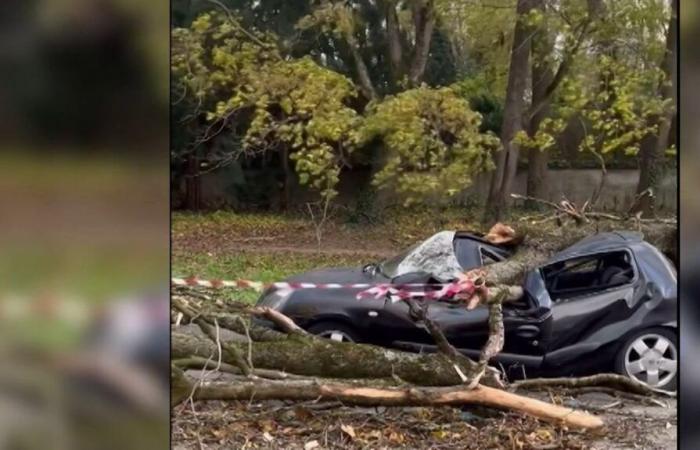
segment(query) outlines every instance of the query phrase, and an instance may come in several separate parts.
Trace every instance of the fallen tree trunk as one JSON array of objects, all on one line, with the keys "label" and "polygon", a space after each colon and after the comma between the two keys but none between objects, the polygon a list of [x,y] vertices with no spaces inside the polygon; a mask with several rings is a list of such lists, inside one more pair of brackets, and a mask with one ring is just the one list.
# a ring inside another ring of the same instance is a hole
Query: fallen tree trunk
[{"label": "fallen tree trunk", "polygon": [[304,401],[314,400],[340,401],[345,404],[371,406],[411,406],[418,405],[427,406],[475,404],[518,412],[536,417],[540,419],[577,428],[594,429],[603,426],[603,421],[596,416],[583,412],[510,393],[502,390],[480,385],[471,389],[461,386],[442,388],[411,387],[403,388],[364,386],[336,383],[326,383],[315,380],[276,381],[200,384],[190,383],[181,372],[173,374],[173,401],[177,403],[191,397],[195,400],[242,400],[246,401],[271,399]]},{"label": "fallen tree trunk", "polygon": [[543,264],[554,254],[568,247],[589,236],[602,232],[628,230],[641,232],[645,240],[655,246],[663,253],[676,263],[678,259],[678,244],[677,227],[675,222],[639,222],[638,227],[632,219],[625,223],[609,220],[602,220],[578,225],[570,224],[563,226],[524,223],[518,225],[518,233],[525,235],[524,241],[518,246],[514,255],[505,261],[487,266],[482,269],[489,286],[504,285],[510,285],[521,286],[525,276],[530,270]]},{"label": "fallen tree trunk", "polygon": [[[243,353],[247,353],[250,344],[252,364],[254,368],[277,370],[305,376],[345,379],[362,379],[397,378],[407,383],[425,386],[446,386],[460,384],[464,381],[455,367],[468,376],[476,369],[476,364],[468,365],[466,358],[456,363],[443,354],[437,353],[416,354],[392,350],[370,345],[347,343],[309,337],[288,336],[275,341],[228,344],[236,347]],[[217,346],[209,340],[186,334],[175,332],[171,335],[171,358],[178,359],[195,357],[218,359]],[[487,372],[482,379],[483,383],[498,387],[499,381],[491,372]],[[237,363],[226,354],[222,354],[222,361],[233,365]]]}]

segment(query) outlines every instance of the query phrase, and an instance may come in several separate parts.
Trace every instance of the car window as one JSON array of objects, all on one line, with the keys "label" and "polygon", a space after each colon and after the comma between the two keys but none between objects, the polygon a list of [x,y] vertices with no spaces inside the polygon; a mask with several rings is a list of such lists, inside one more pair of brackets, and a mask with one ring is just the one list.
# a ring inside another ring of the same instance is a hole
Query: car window
[{"label": "car window", "polygon": [[398,275],[398,267],[403,260],[421,244],[417,243],[395,256],[381,263],[380,268],[381,272],[386,276],[391,278]]},{"label": "car window", "polygon": [[479,245],[477,241],[464,237],[459,237],[454,240],[455,255],[460,265],[465,271],[482,266],[479,250]]},{"label": "car window", "polygon": [[482,247],[480,247],[480,252],[482,260],[482,265],[484,266],[496,263],[502,260],[502,258],[498,258],[495,254],[488,250]]},{"label": "car window", "polygon": [[575,258],[552,264],[542,269],[545,285],[550,295],[553,300],[572,297],[628,284],[633,280],[634,271],[630,254],[625,250]]}]

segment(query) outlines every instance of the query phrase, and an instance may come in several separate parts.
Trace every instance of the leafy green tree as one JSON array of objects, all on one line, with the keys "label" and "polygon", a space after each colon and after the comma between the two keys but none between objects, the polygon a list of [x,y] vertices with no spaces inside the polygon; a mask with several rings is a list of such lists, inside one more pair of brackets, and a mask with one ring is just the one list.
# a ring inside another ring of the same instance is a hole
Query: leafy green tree
[{"label": "leafy green tree", "polygon": [[[443,27],[438,17],[439,0],[379,0],[375,1],[353,0],[346,1],[330,0],[315,0],[310,13],[298,22],[297,27],[302,34],[301,38],[314,36],[315,47],[310,51],[318,62],[352,77],[367,100],[419,86],[424,81],[438,86],[448,84],[455,80],[457,63],[447,36],[449,30]],[[430,66],[431,76],[425,76]]]},{"label": "leafy green tree", "polygon": [[433,204],[440,202],[469,186],[475,174],[493,168],[491,154],[499,145],[498,138],[491,133],[480,133],[481,116],[470,109],[468,102],[450,88],[433,89],[423,86],[391,97],[371,106],[361,131],[362,142],[376,140],[381,142],[386,153],[384,166],[375,176],[373,183],[381,189],[388,189],[397,193],[407,205],[425,202]]},{"label": "leafy green tree", "polygon": [[287,176],[285,182],[287,196],[291,173],[287,167],[288,159],[293,160],[300,184],[309,184],[325,197],[332,198],[336,193],[335,189],[341,164],[348,153],[353,150],[360,118],[354,109],[348,106],[357,93],[351,81],[342,75],[319,66],[309,58],[291,60],[281,59],[274,35],[245,29],[236,16],[216,12],[203,14],[192,22],[191,28],[173,30],[173,72],[178,83],[195,104],[195,113],[204,114],[207,125],[199,143],[203,142],[223,132],[241,133],[241,147],[231,149],[233,159],[243,154],[258,155],[270,152],[277,154]]},{"label": "leafy green tree", "polygon": [[[533,40],[532,63],[532,101],[526,117],[527,125],[517,138],[517,142],[529,150],[528,183],[528,194],[535,197],[544,197],[548,154],[558,143],[567,123],[575,120],[580,123],[584,133],[578,148],[598,157],[605,175],[605,161],[615,152],[623,152],[630,156],[638,154],[643,136],[659,133],[653,119],[667,108],[668,103],[659,96],[656,88],[663,76],[656,64],[650,64],[662,51],[663,9],[659,9],[662,2],[639,2],[623,0],[613,3],[598,0],[564,3],[557,9],[538,0],[531,19],[541,38]],[[558,50],[554,44],[556,39],[565,41],[564,51]],[[600,193],[601,185],[593,194],[594,200]],[[552,35],[552,30],[565,30],[559,31]]]},{"label": "leafy green tree", "polygon": [[529,21],[529,16],[534,6],[534,0],[518,0],[516,7],[516,17],[513,35],[508,74],[508,80],[506,89],[501,140],[503,147],[497,158],[496,169],[492,176],[485,214],[485,219],[499,221],[508,204],[510,192],[516,172],[520,149],[518,143],[513,140],[523,128],[523,116],[525,108],[525,96],[527,80],[527,72],[531,43],[531,25]]},{"label": "leafy green tree", "polygon": [[515,138],[520,145],[533,151],[551,151],[571,117],[578,117],[584,127],[584,136],[579,145],[579,151],[588,152],[600,160],[603,176],[601,183],[594,191],[591,198],[593,203],[597,200],[605,180],[606,170],[605,162],[614,152],[623,152],[627,155],[636,155],[639,151],[643,138],[648,134],[657,132],[657,127],[650,119],[659,115],[668,105],[667,101],[653,94],[653,87],[657,85],[663,75],[660,70],[651,70],[641,71],[625,66],[609,56],[603,56],[598,59],[597,76],[593,79],[587,74],[568,78],[562,86],[561,95],[553,116],[543,120],[534,135],[530,136],[524,131]]},{"label": "leafy green tree", "polygon": [[647,216],[655,214],[655,195],[660,183],[663,169],[663,158],[668,151],[671,140],[671,125],[676,114],[676,96],[677,76],[678,0],[671,0],[672,4],[668,27],[666,31],[666,47],[660,65],[664,75],[658,87],[658,92],[661,99],[667,100],[668,107],[659,115],[651,118],[652,123],[658,124],[658,129],[656,134],[651,133],[644,138],[640,147],[639,157],[640,167],[640,175],[637,190],[638,195],[649,189],[653,194],[644,196],[640,199],[640,211]]}]

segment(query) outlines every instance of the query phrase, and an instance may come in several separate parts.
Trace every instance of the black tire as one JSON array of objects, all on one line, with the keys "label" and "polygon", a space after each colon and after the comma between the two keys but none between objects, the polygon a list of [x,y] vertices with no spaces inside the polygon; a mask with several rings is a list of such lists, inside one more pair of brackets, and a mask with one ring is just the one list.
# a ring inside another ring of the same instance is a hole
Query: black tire
[{"label": "black tire", "polygon": [[[675,374],[669,381],[655,388],[674,392],[677,388],[677,383],[679,367],[678,362],[679,350],[677,333],[672,329],[660,327],[655,327],[638,331],[629,336],[618,352],[615,359],[615,372],[634,379],[635,377],[628,372],[625,366],[625,361],[628,351],[633,344],[640,338],[646,335],[656,335],[661,336],[667,339],[673,347],[677,364]],[[669,349],[663,354],[668,355]]]},{"label": "black tire", "polygon": [[[310,326],[307,331],[312,334],[335,340],[339,340],[345,342],[359,342],[361,341],[357,332],[351,327],[341,323],[329,321],[322,321]],[[342,336],[342,339],[338,339],[337,336]],[[336,336],[331,336],[336,332]]]}]

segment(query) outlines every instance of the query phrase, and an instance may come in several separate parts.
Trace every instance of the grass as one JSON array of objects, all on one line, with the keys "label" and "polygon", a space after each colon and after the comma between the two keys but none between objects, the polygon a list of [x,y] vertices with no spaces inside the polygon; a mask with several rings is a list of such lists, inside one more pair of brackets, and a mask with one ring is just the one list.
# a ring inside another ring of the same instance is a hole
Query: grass
[{"label": "grass", "polygon": [[[318,268],[360,266],[378,259],[368,256],[350,254],[342,251],[356,251],[363,250],[365,255],[373,250],[398,251],[442,229],[456,229],[479,228],[476,222],[466,219],[477,215],[461,209],[447,209],[438,214],[433,211],[411,211],[400,208],[389,212],[384,211],[383,220],[368,224],[351,223],[338,215],[329,224],[324,238],[323,253],[316,253],[311,221],[302,215],[262,213],[236,213],[227,211],[199,214],[175,212],[172,216],[172,229],[173,239],[172,276],[195,276],[205,279],[247,279],[266,282],[280,281],[290,276]],[[251,290],[229,290],[231,297],[239,301],[254,302],[260,294]],[[290,247],[292,251],[273,251],[275,244]],[[227,239],[234,239],[237,243],[226,248]],[[258,242],[264,252],[257,251],[252,243]],[[270,240],[254,240],[266,237],[275,237]]]},{"label": "grass", "polygon": [[[358,256],[348,255],[293,253],[288,252],[257,254],[249,252],[239,252],[235,254],[212,254],[179,252],[173,255],[172,272],[174,276],[189,276],[194,275],[206,279],[246,279],[267,282],[280,281],[292,275],[319,268],[345,266],[356,266],[369,262]],[[259,297],[259,293],[252,290],[243,290],[237,291],[231,290],[233,297],[237,300],[252,303]]]},{"label": "grass", "polygon": [[[333,214],[326,228],[326,240],[339,234],[354,237],[360,236],[364,240],[393,242],[401,248],[441,230],[449,229],[462,230],[476,230],[484,228],[480,222],[484,211],[478,208],[459,208],[453,207],[437,208],[417,207],[407,208],[395,206],[383,210],[375,216],[366,215],[372,219],[358,222],[352,213],[339,211]],[[231,211],[218,211],[207,213],[173,212],[172,217],[172,231],[174,237],[206,232],[211,233],[224,233],[231,236],[246,237],[274,236],[298,233],[312,233],[313,225],[308,215],[289,213],[285,214],[263,213],[239,213]]]},{"label": "grass", "polygon": [[192,233],[202,229],[252,237],[259,236],[270,236],[294,230],[299,230],[311,226],[309,222],[302,217],[298,216],[267,213],[237,213],[230,211],[218,211],[204,214],[185,212],[173,212],[172,217],[172,231],[173,235]]},{"label": "grass", "polygon": [[[292,275],[318,268],[356,266],[376,261],[377,257],[348,254],[347,251],[362,251],[366,255],[381,249],[383,254],[397,252],[441,230],[487,230],[479,221],[483,212],[475,208],[469,209],[447,208],[439,210],[398,208],[384,211],[381,221],[366,224],[352,223],[338,215],[329,223],[322,246],[323,253],[316,253],[311,220],[302,216],[261,213],[237,213],[226,211],[202,214],[174,213],[172,217],[173,243],[172,272],[174,276],[195,276],[206,279],[247,279],[266,282],[280,281]],[[259,294],[253,291],[231,291],[233,298],[249,302],[255,301]],[[539,226],[539,231],[545,233],[547,226]],[[276,246],[285,247],[285,251],[276,251]],[[513,211],[516,217],[523,212]]]}]

